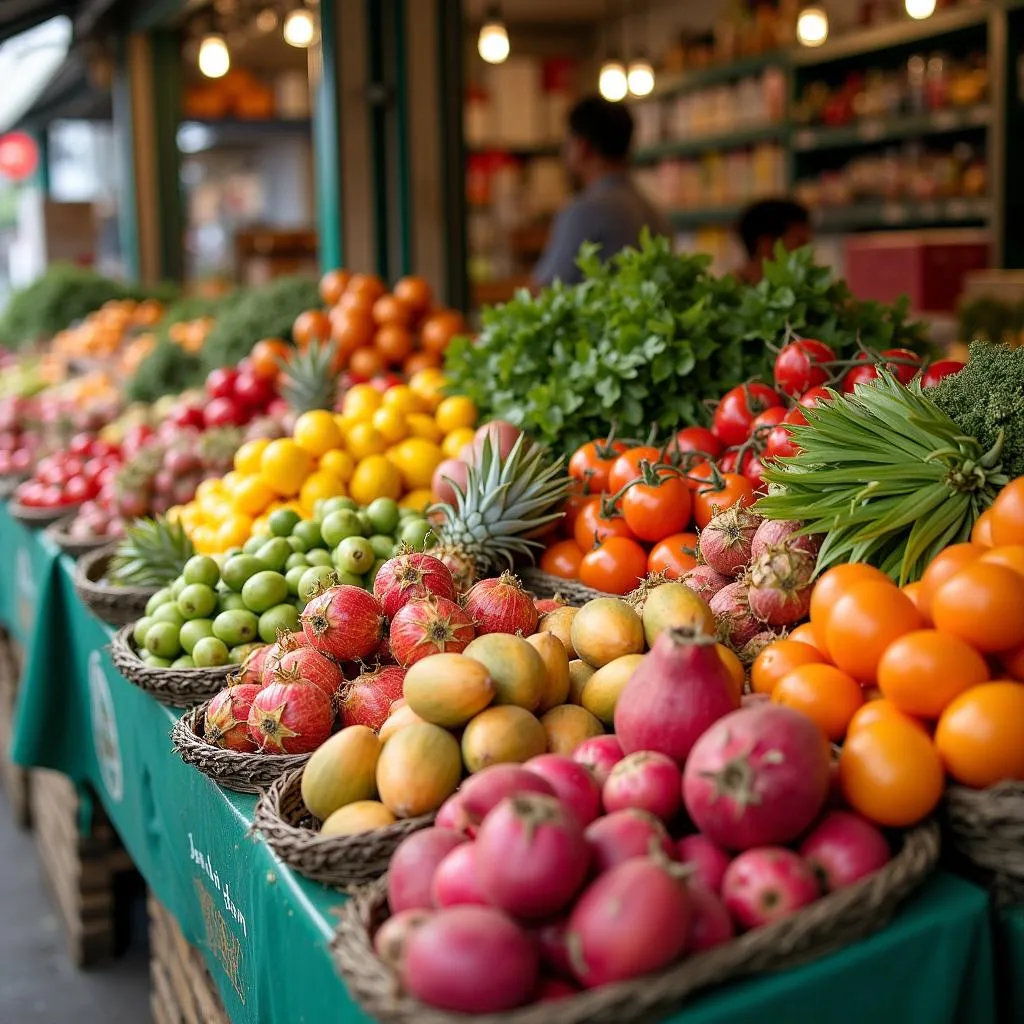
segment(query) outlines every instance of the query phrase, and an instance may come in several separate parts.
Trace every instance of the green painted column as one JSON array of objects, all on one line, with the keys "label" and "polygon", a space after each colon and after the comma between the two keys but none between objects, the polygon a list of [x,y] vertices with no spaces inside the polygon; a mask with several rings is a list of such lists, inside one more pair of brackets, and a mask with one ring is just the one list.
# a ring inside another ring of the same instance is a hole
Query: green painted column
[{"label": "green painted column", "polygon": [[320,0],[320,41],[310,54],[310,64],[313,116],[313,134],[316,206],[320,263],[323,270],[338,268],[345,264],[346,250],[342,227],[342,132],[339,63],[341,42],[338,32],[338,7],[341,0]]},{"label": "green painted column", "polygon": [[153,89],[151,103],[156,149],[155,169],[158,206],[159,265],[161,278],[178,281],[183,278],[185,233],[185,222],[180,172],[180,156],[177,144],[177,132],[181,118],[182,83],[181,78],[181,40],[177,32],[162,29],[152,32],[151,49],[153,76]]},{"label": "green painted column", "polygon": [[141,273],[138,212],[136,193],[134,149],[134,136],[131,112],[131,94],[127,61],[127,40],[123,36],[116,39],[116,56],[112,90],[112,106],[117,154],[119,165],[117,179],[118,184],[117,207],[118,226],[122,259],[127,277],[138,282]]}]

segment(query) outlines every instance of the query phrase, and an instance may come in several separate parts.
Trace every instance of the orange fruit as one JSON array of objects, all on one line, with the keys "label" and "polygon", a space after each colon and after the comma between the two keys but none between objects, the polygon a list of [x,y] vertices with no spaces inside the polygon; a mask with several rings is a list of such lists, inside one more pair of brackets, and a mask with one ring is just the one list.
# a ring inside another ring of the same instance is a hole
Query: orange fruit
[{"label": "orange fruit", "polygon": [[292,333],[294,341],[300,348],[304,348],[315,341],[323,343],[329,340],[331,336],[331,325],[329,319],[321,310],[307,310],[296,317],[292,327]]},{"label": "orange fruit", "polygon": [[394,286],[393,291],[394,296],[413,312],[415,316],[419,317],[426,313],[430,306],[432,295],[430,286],[422,277],[408,276],[397,281]]},{"label": "orange fruit", "polygon": [[818,651],[821,656],[822,661],[829,661],[827,652],[822,650],[821,645],[819,645],[812,624],[808,622],[798,626],[789,633],[787,639],[793,641],[801,643],[814,648]]},{"label": "orange fruit", "polygon": [[977,788],[985,788],[1004,780],[1024,780],[1024,684],[1000,680],[980,685],[966,691],[950,703],[940,718],[935,732],[935,744],[948,773],[960,783]]},{"label": "orange fruit", "polygon": [[1024,478],[1018,478],[1005,485],[986,514],[990,519],[990,542],[994,545],[1019,544],[1024,543]]},{"label": "orange fruit", "polygon": [[978,558],[984,553],[984,549],[970,543],[963,543],[949,546],[939,553],[929,564],[921,578],[918,604],[924,616],[929,617],[931,613],[931,603],[936,590],[948,579],[962,568]]},{"label": "orange fruit", "polygon": [[375,348],[367,346],[358,348],[352,352],[349,362],[349,368],[352,374],[368,380],[383,373],[386,367],[383,359],[380,354]]},{"label": "orange fruit", "polygon": [[374,301],[386,293],[386,287],[382,279],[376,275],[364,273],[354,273],[350,279],[346,291],[346,296],[352,294],[362,294],[368,296]]},{"label": "orange fruit", "polygon": [[826,660],[817,649],[790,637],[770,644],[757,655],[751,667],[751,685],[754,692],[766,694],[770,696],[781,679],[800,666],[809,664],[822,663]]},{"label": "orange fruit", "polygon": [[850,675],[831,665],[807,663],[795,668],[779,680],[771,693],[772,702],[801,711],[815,722],[829,740],[836,742],[844,738],[850,720],[864,702],[863,692],[857,681]]},{"label": "orange fruit", "polygon": [[993,542],[992,537],[992,518],[990,510],[985,510],[978,518],[975,522],[970,535],[970,541],[975,544],[985,547],[991,547]]},{"label": "orange fruit", "polygon": [[462,315],[454,310],[442,310],[427,317],[422,326],[421,333],[421,342],[424,349],[436,354],[443,354],[453,337],[466,333],[466,327]]},{"label": "orange fruit", "polygon": [[410,327],[414,318],[412,311],[394,296],[385,294],[375,301],[372,312],[374,321],[378,326],[395,325],[406,328]]},{"label": "orange fruit", "polygon": [[937,629],[960,637],[984,654],[1010,650],[1024,642],[1024,577],[1003,565],[976,560],[953,575],[938,588],[932,599],[932,619]]},{"label": "orange fruit", "polygon": [[980,556],[979,561],[989,563],[1002,565],[1024,575],[1024,544],[991,547]]},{"label": "orange fruit", "polygon": [[340,269],[333,269],[324,273],[319,282],[319,290],[322,300],[329,306],[334,306],[342,297],[351,277],[347,271]]},{"label": "orange fruit", "polygon": [[[412,353],[414,342],[413,336],[408,327],[398,323],[389,323],[379,327],[374,337],[373,342],[375,348],[389,365],[396,366],[402,363]],[[381,299],[378,303],[385,300]]]},{"label": "orange fruit", "polygon": [[817,581],[812,592],[809,616],[819,650],[827,651],[826,634],[828,622],[833,606],[849,589],[854,583],[866,580],[888,581],[888,577],[878,569],[863,563],[851,563],[836,566],[825,572]]},{"label": "orange fruit", "polygon": [[926,731],[923,723],[903,712],[890,701],[883,698],[869,698],[853,715],[847,727],[847,738],[859,729],[871,725],[883,719],[894,718],[911,723]]}]

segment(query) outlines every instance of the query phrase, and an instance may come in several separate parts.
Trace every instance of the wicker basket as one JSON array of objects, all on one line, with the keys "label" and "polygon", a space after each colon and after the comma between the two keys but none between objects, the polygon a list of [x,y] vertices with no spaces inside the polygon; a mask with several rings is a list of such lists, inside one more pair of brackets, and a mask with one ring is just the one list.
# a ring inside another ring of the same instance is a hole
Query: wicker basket
[{"label": "wicker basket", "polygon": [[300,768],[309,760],[310,754],[278,755],[239,752],[222,748],[206,742],[204,738],[204,721],[209,701],[187,711],[174,725],[171,732],[172,743],[182,759],[223,787],[242,793],[258,793],[270,786],[278,777],[288,771]]},{"label": "wicker basket", "polygon": [[254,827],[283,862],[307,878],[343,889],[374,880],[385,873],[395,848],[407,835],[432,825],[434,814],[402,820],[390,826],[350,836],[321,836],[317,830],[319,823],[305,807],[301,794],[301,771],[293,771],[277,779],[257,801],[254,817]]},{"label": "wicker basket", "polygon": [[159,588],[145,587],[113,586],[103,582],[107,566],[116,551],[116,545],[108,545],[81,556],[76,565],[73,580],[74,589],[79,598],[97,617],[111,625],[122,626],[133,622],[144,614],[147,601]]},{"label": "wicker basket", "polygon": [[22,474],[4,474],[0,476],[0,500],[8,498],[23,481],[28,478]]},{"label": "wicker basket", "polygon": [[32,527],[45,527],[77,511],[80,505],[65,505],[47,508],[24,505],[12,498],[8,502],[7,508],[11,516],[24,525]]},{"label": "wicker basket", "polygon": [[[899,905],[927,876],[938,861],[940,843],[938,826],[929,822],[907,834],[900,852],[881,870],[851,886],[831,894],[789,918],[755,930],[721,946],[643,978],[599,988],[559,1001],[555,1011],[550,1004],[538,1004],[508,1013],[473,1017],[475,1024],[587,1024],[618,1024],[662,1019],[680,1007],[697,992],[731,979],[797,966],[863,938],[883,928]],[[468,1018],[430,1008],[399,992],[393,972],[376,956],[371,942],[374,931],[387,916],[386,891],[383,881],[360,889],[342,908],[340,923],[331,945],[335,962],[348,987],[369,1015],[386,1024],[455,1024]]]},{"label": "wicker basket", "polygon": [[520,567],[516,571],[524,587],[540,599],[548,599],[559,596],[570,605],[579,607],[596,598],[612,596],[585,586],[578,581],[564,579],[544,572],[534,567]]},{"label": "wicker basket", "polygon": [[149,667],[139,658],[132,636],[132,625],[124,625],[113,637],[109,648],[114,665],[126,679],[162,703],[175,707],[189,708],[208,700],[225,686],[228,675],[237,670],[237,665],[228,665],[211,668],[178,669]]},{"label": "wicker basket", "polygon": [[68,531],[75,518],[74,516],[67,516],[49,525],[46,529],[46,536],[51,540],[64,552],[72,557],[76,558],[108,545],[109,537],[99,537],[83,538],[71,535]]},{"label": "wicker basket", "polygon": [[998,904],[1003,905],[1024,903],[1024,783],[1008,781],[980,790],[957,785],[947,787],[944,804],[944,822],[948,843],[970,870],[989,886]]}]

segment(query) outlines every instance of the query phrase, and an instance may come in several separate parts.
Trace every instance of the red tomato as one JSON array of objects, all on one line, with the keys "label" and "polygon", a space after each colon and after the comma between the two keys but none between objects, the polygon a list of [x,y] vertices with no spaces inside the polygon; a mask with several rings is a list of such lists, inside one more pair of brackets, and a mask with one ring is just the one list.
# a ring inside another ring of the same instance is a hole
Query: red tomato
[{"label": "red tomato", "polygon": [[659,542],[651,551],[648,557],[647,570],[651,573],[664,573],[667,578],[677,580],[697,565],[696,556],[698,537],[696,533],[677,533]]},{"label": "red tomato", "polygon": [[647,572],[647,555],[642,546],[634,540],[624,537],[611,537],[584,556],[580,565],[579,578],[584,585],[607,593],[622,595],[634,589]]},{"label": "red tomato", "polygon": [[662,451],[654,446],[644,445],[629,449],[617,458],[610,469],[608,477],[608,490],[613,494],[617,494],[627,484],[641,476],[640,463],[646,461],[652,464],[659,463],[662,459]]},{"label": "red tomato", "polygon": [[691,491],[695,491],[704,486],[706,482],[712,479],[714,472],[714,465],[708,461],[702,460],[688,468],[684,480]]},{"label": "red tomato", "polygon": [[772,429],[782,422],[787,414],[786,410],[781,406],[773,406],[760,414],[753,420],[751,428],[751,437],[762,444],[764,444]]},{"label": "red tomato", "polygon": [[65,486],[65,495],[70,502],[77,503],[96,497],[99,491],[99,486],[95,479],[91,481],[84,476],[80,475],[71,478]]},{"label": "red tomato", "polygon": [[707,526],[716,511],[723,510],[738,504],[742,507],[748,507],[754,502],[754,487],[745,476],[731,473],[723,473],[717,487],[712,481],[698,489],[694,503],[694,521],[701,530]]},{"label": "red tomato", "polygon": [[590,494],[599,494],[608,489],[610,472],[618,456],[627,451],[629,446],[619,441],[608,442],[596,440],[584,444],[574,452],[570,459],[568,468],[570,476],[582,482]]},{"label": "red tomato", "polygon": [[798,401],[798,405],[805,408],[813,408],[824,402],[832,401],[832,394],[828,388],[822,387],[815,387],[810,389],[800,396]]},{"label": "red tomato", "polygon": [[637,538],[650,542],[656,542],[683,530],[690,521],[692,499],[690,491],[685,482],[678,476],[653,477],[649,474],[628,487],[622,500],[623,517],[628,527]]},{"label": "red tomato", "polygon": [[234,394],[236,380],[238,373],[233,367],[223,367],[210,371],[205,382],[205,389],[212,398],[229,397]]},{"label": "red tomato", "polygon": [[562,522],[563,532],[569,537],[573,537],[575,524],[582,509],[592,500],[592,496],[588,495],[576,490],[571,490],[563,506],[564,518]]},{"label": "red tomato", "polygon": [[785,394],[795,397],[802,394],[810,388],[824,384],[830,377],[828,369],[820,364],[832,363],[836,357],[834,351],[827,345],[814,339],[801,339],[785,345],[778,353],[774,366],[774,377],[776,386]]},{"label": "red tomato", "polygon": [[592,498],[581,509],[574,525],[573,535],[578,545],[584,552],[588,552],[608,537],[617,536],[632,538],[632,533],[624,518],[619,513],[605,514],[611,511],[602,498]]},{"label": "red tomato", "polygon": [[75,435],[69,443],[67,449],[69,453],[82,456],[89,454],[93,440],[92,434],[83,432]]},{"label": "red tomato", "polygon": [[206,427],[218,427],[239,425],[245,421],[246,415],[236,400],[228,397],[218,397],[212,399],[204,409],[204,419]]},{"label": "red tomato", "polygon": [[800,406],[796,406],[788,411],[780,424],[771,431],[766,442],[763,454],[764,458],[776,458],[791,457],[799,453],[801,449],[794,441],[790,426],[806,424],[807,421]]},{"label": "red tomato", "polygon": [[710,429],[699,426],[691,426],[683,429],[678,432],[670,449],[671,453],[698,453],[708,455],[715,459],[723,450],[723,445]]},{"label": "red tomato", "polygon": [[240,371],[236,379],[234,393],[235,397],[250,407],[256,409],[264,409],[277,394],[271,381],[258,375],[252,370]]},{"label": "red tomato", "polygon": [[923,372],[921,380],[922,389],[937,385],[945,377],[959,373],[966,364],[958,360],[940,360],[933,363]]},{"label": "red tomato", "polygon": [[766,409],[783,404],[777,393],[765,384],[754,382],[733,388],[722,397],[715,411],[713,429],[714,433],[725,446],[733,446],[742,444],[749,438],[754,418]]},{"label": "red tomato", "polygon": [[[910,350],[902,348],[884,350],[880,355],[898,358],[900,362],[887,362],[883,364],[903,384],[909,383],[920,369],[920,357]],[[877,379],[878,375],[877,363],[873,362],[868,363],[870,358],[865,352],[856,357],[869,365],[855,367],[848,372],[843,381],[843,392],[852,393],[858,383],[865,383]]]}]

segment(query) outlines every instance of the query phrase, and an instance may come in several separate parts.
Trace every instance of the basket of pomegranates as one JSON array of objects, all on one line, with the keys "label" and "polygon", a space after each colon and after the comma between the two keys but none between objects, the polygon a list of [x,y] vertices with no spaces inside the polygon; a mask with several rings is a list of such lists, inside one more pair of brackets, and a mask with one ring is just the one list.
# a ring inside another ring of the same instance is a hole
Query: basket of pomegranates
[{"label": "basket of pomegranates", "polygon": [[700,991],[729,980],[795,966],[864,938],[882,927],[935,867],[940,853],[939,828],[933,821],[890,835],[853,813],[832,807],[829,746],[810,719],[789,708],[759,702],[726,714],[694,740],[686,758],[635,747],[631,734],[587,739],[570,757],[548,754],[519,765],[495,765],[470,777],[438,812],[435,826],[405,839],[393,854],[386,878],[358,890],[344,907],[331,947],[337,967],[364,1010],[376,1020],[406,1024],[452,1024],[471,1013],[502,1024],[541,1024],[550,1021],[609,1024],[663,1018]]},{"label": "basket of pomegranates", "polygon": [[77,515],[65,516],[46,527],[46,536],[65,553],[75,558],[109,545],[110,537],[92,533],[85,522]]},{"label": "basket of pomegranates", "polygon": [[98,618],[111,625],[120,627],[133,622],[144,614],[148,600],[159,590],[155,587],[130,586],[114,584],[107,579],[108,568],[117,551],[117,545],[107,545],[82,555],[76,563],[72,584],[78,597]]}]

